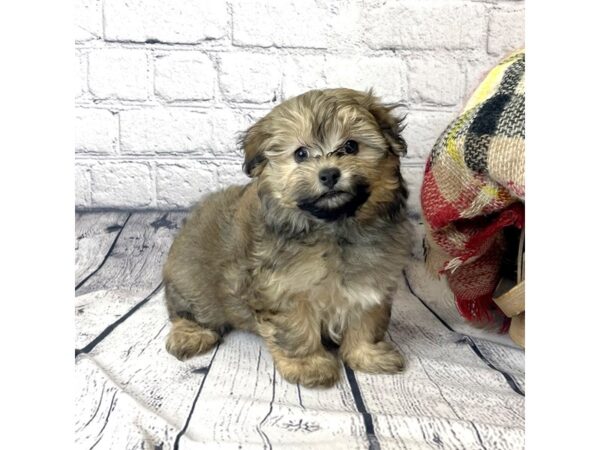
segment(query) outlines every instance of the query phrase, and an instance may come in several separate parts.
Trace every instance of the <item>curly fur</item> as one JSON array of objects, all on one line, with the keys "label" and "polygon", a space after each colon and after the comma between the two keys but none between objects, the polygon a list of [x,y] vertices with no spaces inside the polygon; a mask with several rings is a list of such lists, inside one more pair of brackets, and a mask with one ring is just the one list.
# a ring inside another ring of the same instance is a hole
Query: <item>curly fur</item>
[{"label": "curly fur", "polygon": [[[309,92],[281,103],[250,128],[241,139],[245,157],[244,170],[253,180],[245,186],[234,186],[208,196],[195,207],[173,243],[164,270],[167,306],[173,326],[167,342],[168,351],[182,359],[209,349],[216,344],[215,333],[221,334],[232,327],[257,333],[264,339],[282,376],[289,381],[309,386],[330,386],[340,377],[338,359],[323,347],[322,337],[339,343],[339,355],[352,368],[372,372],[395,372],[403,368],[403,359],[383,338],[389,322],[392,295],[411,248],[411,229],[405,215],[406,190],[399,169],[399,155],[407,148],[400,134],[403,122],[371,94],[345,89],[333,89]],[[321,169],[339,168],[340,176],[333,193],[318,180]],[[340,150],[350,138],[358,143],[357,154],[345,154]],[[293,153],[300,147],[307,149],[309,158],[299,163]]]}]

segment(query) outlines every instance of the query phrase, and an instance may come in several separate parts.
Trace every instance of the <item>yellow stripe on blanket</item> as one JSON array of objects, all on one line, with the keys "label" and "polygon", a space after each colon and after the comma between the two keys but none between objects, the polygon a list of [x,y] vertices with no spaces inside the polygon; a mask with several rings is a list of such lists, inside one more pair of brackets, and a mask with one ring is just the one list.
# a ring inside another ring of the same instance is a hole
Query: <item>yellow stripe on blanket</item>
[{"label": "yellow stripe on blanket", "polygon": [[496,199],[498,196],[498,188],[494,186],[490,185],[486,185],[482,187],[482,192],[487,195],[490,199]]},{"label": "yellow stripe on blanket", "polygon": [[463,145],[458,145],[457,139],[458,135],[463,129],[464,124],[471,118],[471,114],[463,114],[455,123],[448,135],[447,150],[448,155],[457,163],[462,167],[465,166],[463,154],[462,153]]},{"label": "yellow stripe on blanket", "polygon": [[504,73],[517,57],[524,53],[524,49],[521,49],[512,54],[505,59],[497,66],[492,69],[481,84],[477,88],[468,101],[463,111],[467,111],[472,108],[481,104],[497,91],[498,86],[502,80]]}]

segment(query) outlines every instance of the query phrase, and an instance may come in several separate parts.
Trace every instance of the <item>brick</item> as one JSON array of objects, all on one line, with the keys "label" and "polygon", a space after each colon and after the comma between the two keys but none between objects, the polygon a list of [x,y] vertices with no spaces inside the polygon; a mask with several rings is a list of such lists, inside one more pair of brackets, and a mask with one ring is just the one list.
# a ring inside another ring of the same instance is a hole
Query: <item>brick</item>
[{"label": "brick", "polygon": [[[321,0],[296,0],[292,2],[225,0],[194,2],[187,0],[79,0],[75,6],[76,40],[83,43],[76,50],[76,153],[76,204],[80,207],[187,207],[208,190],[249,182],[242,170],[243,155],[236,142],[243,131],[283,100],[316,88],[347,87],[364,90],[370,87],[387,102],[406,102],[409,107],[396,109],[398,114],[408,113],[404,135],[408,143],[408,156],[402,159],[403,173],[409,182],[411,211],[419,211],[419,194],[423,164],[435,142],[488,71],[509,52],[523,45],[523,2],[519,0],[413,0],[360,2],[355,0],[328,2]],[[100,100],[109,100],[120,111],[113,115]],[[146,42],[184,45],[136,46]],[[196,107],[182,102],[207,102]],[[101,38],[113,44],[101,46]],[[216,108],[205,108],[215,102]]]},{"label": "brick", "polygon": [[338,56],[327,56],[325,70],[327,85],[332,88],[343,87],[364,91],[372,87],[375,94],[387,102],[394,102],[403,101],[407,98],[406,79],[406,63],[398,57],[364,57],[356,55],[346,57]]},{"label": "brick", "polygon": [[316,0],[298,0],[290,2],[263,0],[256,0],[251,2],[244,0],[234,0],[232,4],[233,18],[233,45],[268,47],[294,47],[327,48],[332,41],[332,13],[327,7],[327,3]]},{"label": "brick", "polygon": [[76,52],[75,60],[75,71],[76,69],[75,77],[76,81],[75,86],[75,97],[78,98],[87,93],[87,55],[81,52]]},{"label": "brick", "polygon": [[485,6],[468,2],[464,3],[441,1],[420,1],[416,2],[388,2],[381,6],[373,9],[365,17],[365,36],[367,44],[372,48],[433,49],[441,48],[450,49],[479,48],[485,45],[487,23]]},{"label": "brick", "polygon": [[386,102],[396,102],[406,100],[406,64],[398,57],[363,57],[355,55],[341,56],[328,55],[327,57],[321,56],[290,56],[283,60],[283,92],[286,99],[313,89],[335,88],[343,87],[365,91],[370,88]]},{"label": "brick", "polygon": [[281,73],[280,62],[273,56],[248,53],[229,53],[221,56],[220,63],[220,84],[222,93],[226,99],[236,102],[244,102],[261,103],[270,102],[279,95],[281,80]]},{"label": "brick", "polygon": [[113,154],[117,152],[118,140],[118,117],[110,111],[105,109],[96,109],[80,108],[76,110],[75,127],[75,148],[77,152],[83,153],[106,154]]},{"label": "brick", "polygon": [[408,71],[410,98],[413,102],[428,104],[445,105],[455,105],[461,100],[464,88],[465,78],[458,61],[446,55],[425,55],[408,58]]},{"label": "brick", "polygon": [[124,111],[120,113],[120,129],[121,151],[128,154],[160,153],[186,153],[199,152],[208,147],[212,131],[210,119],[206,114],[181,108],[172,108],[164,109],[153,108]]},{"label": "brick", "polygon": [[89,87],[92,94],[97,98],[104,99],[115,98],[127,100],[145,100],[148,96],[149,79],[148,74],[147,56],[145,50],[113,49],[103,49],[90,52],[89,57]]},{"label": "brick", "polygon": [[238,139],[241,133],[246,130],[261,117],[269,111],[260,111],[246,110],[242,111],[227,109],[219,109],[210,112],[210,120],[212,127],[212,137],[210,149],[212,155],[218,158],[224,157],[229,158],[233,157],[243,161],[243,152],[238,145]]},{"label": "brick", "polygon": [[313,89],[320,89],[328,87],[326,78],[325,59],[325,55],[308,55],[306,56],[289,56],[284,58],[282,64],[282,84],[283,98],[287,99]]},{"label": "brick", "polygon": [[503,56],[524,47],[525,37],[524,35],[525,31],[525,12],[523,4],[518,6],[499,9],[493,9],[490,16],[488,40],[488,52],[493,55]]},{"label": "brick", "polygon": [[89,172],[89,168],[85,165],[77,164],[75,167],[75,206],[83,208],[91,206],[91,189]]},{"label": "brick", "polygon": [[234,185],[246,185],[251,179],[242,171],[242,161],[238,161],[228,161],[220,162],[216,168],[217,182],[218,189],[222,189]]},{"label": "brick", "polygon": [[491,56],[486,53],[466,60],[463,65],[463,69],[466,77],[466,86],[462,104],[465,104],[475,90],[481,83],[489,72],[500,62],[502,58],[497,56]]},{"label": "brick", "polygon": [[438,138],[450,123],[457,115],[451,112],[425,111],[413,111],[409,110],[405,122],[406,126],[403,135],[407,142],[408,150],[406,160],[410,160],[425,161]]},{"label": "brick", "polygon": [[156,56],[155,62],[155,94],[168,101],[185,100],[209,100],[214,98],[217,75],[216,70],[208,55],[197,52],[182,52]]},{"label": "brick", "polygon": [[412,215],[417,215],[421,216],[422,212],[420,200],[420,193],[424,171],[424,165],[414,166],[401,166],[401,174],[407,186],[409,194],[407,202],[407,210]]},{"label": "brick", "polygon": [[107,41],[153,42],[194,44],[207,40],[226,38],[229,26],[229,17],[225,0],[198,1],[182,0],[130,0],[126,1],[118,0],[105,0],[104,9],[105,26],[104,33]]},{"label": "brick", "polygon": [[156,169],[157,197],[157,206],[163,208],[188,208],[199,200],[202,194],[215,190],[217,186],[215,170],[215,165],[203,163],[196,161],[177,161],[175,162],[158,162]]},{"label": "brick", "polygon": [[97,207],[148,207],[153,206],[154,194],[154,185],[150,163],[146,162],[110,161],[112,162],[98,162],[90,167],[91,172],[92,206]]},{"label": "brick", "polygon": [[101,0],[79,0],[75,2],[74,7],[75,41],[83,42],[98,39],[102,36],[102,5]]}]

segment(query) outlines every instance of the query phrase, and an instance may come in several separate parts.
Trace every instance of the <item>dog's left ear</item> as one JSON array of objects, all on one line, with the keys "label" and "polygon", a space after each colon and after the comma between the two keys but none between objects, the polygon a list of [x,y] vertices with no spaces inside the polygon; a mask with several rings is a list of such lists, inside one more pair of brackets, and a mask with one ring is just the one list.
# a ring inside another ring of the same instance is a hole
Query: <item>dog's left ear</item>
[{"label": "dog's left ear", "polygon": [[243,165],[243,170],[249,177],[257,177],[262,171],[267,162],[266,156],[264,154],[264,144],[269,135],[264,129],[264,118],[253,125],[243,134],[239,140],[239,144],[244,152],[245,159]]},{"label": "dog's left ear", "polygon": [[401,104],[383,105],[369,90],[366,100],[367,104],[365,105],[369,112],[373,115],[388,143],[391,152],[398,156],[406,156],[407,150],[407,144],[401,134],[404,128],[404,117],[397,117],[391,112]]}]

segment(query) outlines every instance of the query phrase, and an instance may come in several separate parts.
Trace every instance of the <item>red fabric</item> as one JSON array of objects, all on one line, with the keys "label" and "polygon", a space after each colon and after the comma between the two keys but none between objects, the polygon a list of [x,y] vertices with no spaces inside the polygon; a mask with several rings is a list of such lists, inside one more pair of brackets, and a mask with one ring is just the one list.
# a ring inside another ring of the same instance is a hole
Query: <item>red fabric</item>
[{"label": "red fabric", "polygon": [[504,228],[511,226],[521,229],[524,225],[525,208],[524,163],[524,115],[524,70],[524,52],[520,51],[503,60],[487,77],[468,103],[464,110],[447,128],[436,142],[426,164],[421,193],[421,205],[427,228],[428,265],[446,276],[450,287],[455,295],[456,305],[460,313],[469,320],[489,318],[494,307],[493,294],[498,284],[504,248]]},{"label": "red fabric", "polygon": [[[452,221],[452,205],[442,205],[444,201],[438,201],[435,208],[430,208],[430,202],[435,199],[435,188],[429,189],[424,186],[422,190],[430,195],[422,197],[423,211],[429,213],[427,219],[431,227],[435,224],[450,223],[430,232],[437,245],[451,257],[440,271],[446,275],[449,285],[455,296],[456,305],[460,313],[469,320],[483,320],[490,319],[490,310],[494,307],[493,294],[500,279],[500,263],[504,250],[503,229],[508,226],[523,227],[525,214],[524,205],[518,201],[492,214],[466,219],[457,218],[458,214],[456,209]],[[436,215],[432,217],[432,210]]]}]

